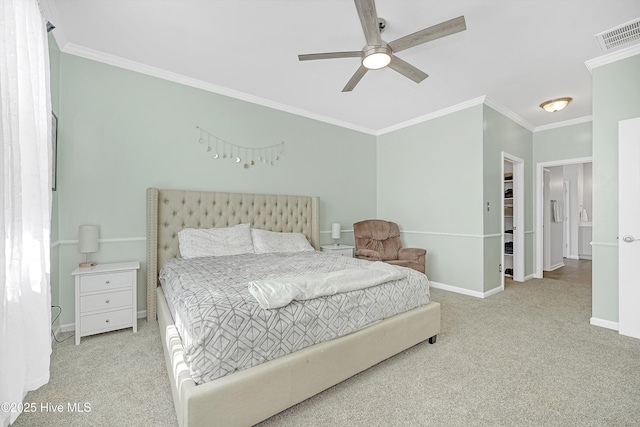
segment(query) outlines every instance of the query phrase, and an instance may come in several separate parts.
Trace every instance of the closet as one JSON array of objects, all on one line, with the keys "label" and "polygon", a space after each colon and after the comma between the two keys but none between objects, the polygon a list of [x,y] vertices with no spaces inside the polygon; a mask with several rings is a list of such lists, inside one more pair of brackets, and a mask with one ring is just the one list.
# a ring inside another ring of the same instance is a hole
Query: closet
[{"label": "closet", "polygon": [[505,277],[513,277],[514,266],[514,197],[513,164],[505,159],[503,170],[504,170],[503,177],[503,231],[504,235],[503,240],[503,268]]},{"label": "closet", "polygon": [[502,224],[501,237],[502,245],[501,249],[502,255],[502,284],[504,287],[504,278],[509,277],[518,282],[524,281],[525,266],[524,257],[525,251],[524,208],[524,160],[510,154],[502,152],[502,175],[501,179],[502,195],[502,203],[501,220]]}]

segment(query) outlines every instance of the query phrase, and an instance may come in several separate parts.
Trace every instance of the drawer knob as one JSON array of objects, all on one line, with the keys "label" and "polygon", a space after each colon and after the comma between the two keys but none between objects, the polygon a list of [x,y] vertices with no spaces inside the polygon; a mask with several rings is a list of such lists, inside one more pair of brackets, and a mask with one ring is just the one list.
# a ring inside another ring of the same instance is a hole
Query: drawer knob
[{"label": "drawer knob", "polygon": [[110,300],[109,300],[104,301],[108,304],[109,302],[110,304]]},{"label": "drawer knob", "polygon": [[110,281],[108,280],[104,283],[109,284],[110,284]]},{"label": "drawer knob", "polygon": [[106,319],[106,323],[109,323],[111,321],[108,319]]}]

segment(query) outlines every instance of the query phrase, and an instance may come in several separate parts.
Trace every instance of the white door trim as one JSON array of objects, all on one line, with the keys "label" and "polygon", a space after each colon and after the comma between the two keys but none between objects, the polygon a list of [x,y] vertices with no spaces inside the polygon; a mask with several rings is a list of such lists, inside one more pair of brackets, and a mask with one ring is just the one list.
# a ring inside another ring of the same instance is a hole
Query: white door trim
[{"label": "white door trim", "polygon": [[536,196],[535,194],[536,205],[535,238],[536,236],[535,253],[535,266],[534,277],[539,278],[543,278],[543,258],[544,254],[543,239],[543,207],[544,209],[543,197],[544,175],[543,170],[547,167],[561,166],[584,163],[593,163],[593,157],[578,158],[536,163]]},{"label": "white door trim", "polygon": [[567,180],[563,180],[564,200],[563,212],[564,218],[563,229],[564,233],[563,238],[563,257],[568,259],[571,255],[571,232],[572,228],[571,205],[571,181]]},{"label": "white door trim", "polygon": [[[513,281],[524,282],[524,201],[525,197],[524,190],[524,160],[518,157],[502,151],[502,170],[501,179],[504,184],[504,162],[507,161],[513,164],[513,191],[514,197],[513,201],[514,207],[513,223],[514,227],[513,232],[513,239],[514,243],[513,252]],[[501,250],[504,255],[504,234],[503,235]],[[502,231],[504,233],[504,217],[502,216]],[[504,287],[504,272],[502,275],[502,283]],[[501,264],[504,266],[504,256]]]}]

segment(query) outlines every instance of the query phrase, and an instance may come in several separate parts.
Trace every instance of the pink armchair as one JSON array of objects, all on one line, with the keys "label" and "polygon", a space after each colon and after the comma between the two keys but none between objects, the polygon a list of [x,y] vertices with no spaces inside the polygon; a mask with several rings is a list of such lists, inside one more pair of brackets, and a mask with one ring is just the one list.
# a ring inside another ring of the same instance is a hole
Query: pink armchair
[{"label": "pink armchair", "polygon": [[364,259],[372,261],[383,261],[391,264],[409,267],[425,274],[425,264],[426,250],[415,248],[403,248],[401,243],[399,227],[396,223],[382,220],[372,219],[358,222],[353,225],[354,229],[356,251],[355,254],[356,258]]}]

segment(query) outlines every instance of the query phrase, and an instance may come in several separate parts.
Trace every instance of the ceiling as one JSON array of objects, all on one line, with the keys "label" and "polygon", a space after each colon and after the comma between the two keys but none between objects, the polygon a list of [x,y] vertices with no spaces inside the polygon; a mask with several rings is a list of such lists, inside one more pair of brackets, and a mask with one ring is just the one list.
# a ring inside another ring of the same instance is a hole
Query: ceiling
[{"label": "ceiling", "polygon": [[[53,32],[61,51],[132,69],[253,102],[374,134],[379,134],[456,108],[485,100],[531,130],[550,127],[559,122],[587,120],[591,114],[591,73],[585,63],[603,56],[594,35],[640,17],[640,0],[376,0],[377,14],[386,20],[387,26],[381,37],[387,42],[461,15],[465,17],[467,30],[399,52],[398,56],[427,73],[430,77],[418,84],[388,68],[368,72],[352,92],[340,92],[360,64],[359,57],[299,62],[297,54],[360,50],[366,42],[353,0],[43,0],[46,16],[57,27]],[[538,106],[542,101],[565,96],[573,97],[573,102],[562,112],[548,114]]]}]

